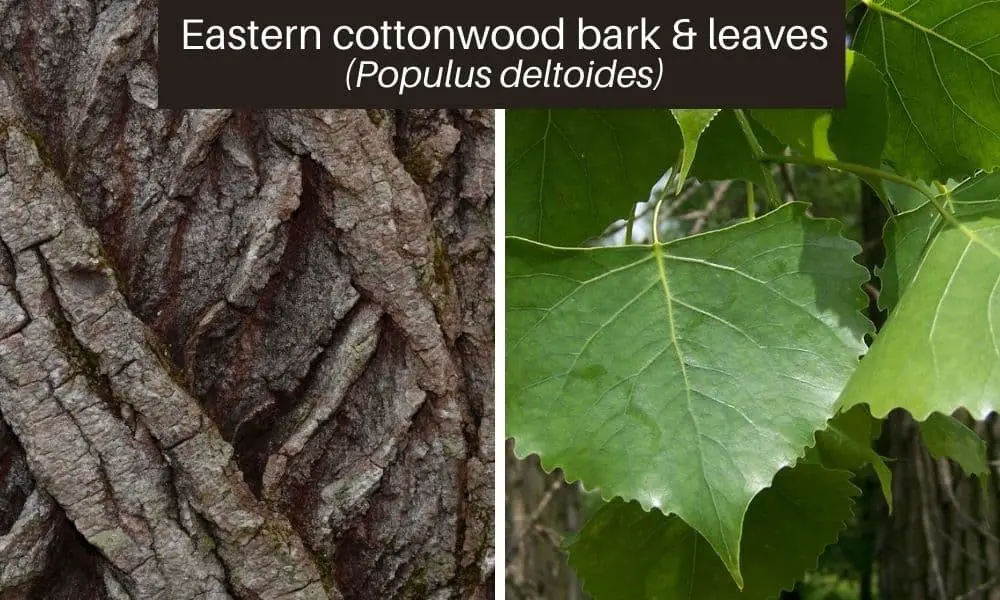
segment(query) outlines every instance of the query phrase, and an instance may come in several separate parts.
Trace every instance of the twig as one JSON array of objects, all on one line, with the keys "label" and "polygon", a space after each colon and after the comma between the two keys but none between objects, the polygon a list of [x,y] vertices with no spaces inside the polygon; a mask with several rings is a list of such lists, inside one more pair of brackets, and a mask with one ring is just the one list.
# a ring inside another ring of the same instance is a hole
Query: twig
[{"label": "twig", "polygon": [[980,584],[976,587],[961,595],[956,597],[954,600],[969,600],[974,597],[997,586],[1000,582],[1000,575],[997,575]]},{"label": "twig", "polygon": [[519,550],[527,537],[527,533],[535,528],[538,521],[557,491],[562,487],[563,483],[562,477],[557,477],[550,485],[539,502],[529,515],[520,532],[516,541],[515,547],[515,551]]},{"label": "twig", "polygon": [[986,540],[1000,545],[1000,539],[987,529],[984,529],[980,523],[965,511],[955,495],[953,487],[950,466],[946,459],[941,459],[941,469],[944,481],[942,487],[947,503],[951,505],[955,514],[968,526],[973,529]]},{"label": "twig", "polygon": [[[687,201],[697,190],[701,188],[702,184],[700,183],[690,186],[681,195],[676,197],[666,208],[666,215],[668,216]],[[623,229],[630,226],[629,220],[625,220],[624,222],[610,227],[603,232],[600,237],[605,238],[613,236]],[[646,205],[640,213],[636,215],[633,207],[633,224],[648,215],[655,207],[656,202],[647,202]]]},{"label": "twig", "polygon": [[534,529],[538,532],[544,535],[544,536],[553,546],[558,551],[563,551],[563,536],[554,530],[546,526],[539,524],[537,524]]},{"label": "twig", "polygon": [[689,187],[680,195],[666,207],[666,211],[663,216],[665,217],[669,217],[697,191],[704,185],[700,182]]},{"label": "twig", "polygon": [[786,202],[790,201],[797,202],[799,201],[798,195],[792,177],[791,166],[786,163],[780,163],[779,170],[789,198]]},{"label": "twig", "polygon": [[697,219],[691,229],[689,234],[693,235],[702,231],[707,221],[708,217],[712,215],[721,203],[726,193],[731,186],[732,181],[724,181],[718,185],[715,189],[712,197],[703,210],[701,215]]}]

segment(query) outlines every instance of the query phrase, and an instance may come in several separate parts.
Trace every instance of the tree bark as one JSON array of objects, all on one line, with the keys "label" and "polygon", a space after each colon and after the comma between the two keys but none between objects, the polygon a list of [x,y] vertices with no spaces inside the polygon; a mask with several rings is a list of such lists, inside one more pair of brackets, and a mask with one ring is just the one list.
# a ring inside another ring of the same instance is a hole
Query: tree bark
[{"label": "tree bark", "polygon": [[493,280],[493,129],[492,110],[168,110],[156,108],[156,4],[147,0],[0,0],[0,599],[298,599],[493,598]]},{"label": "tree bark", "polygon": [[1000,600],[1000,525],[997,500],[1000,496],[996,467],[1000,464],[1000,423],[994,414],[985,422],[966,421],[988,442],[988,455],[992,465],[991,476],[985,491],[977,479],[966,476],[958,466],[950,461],[933,459],[923,446],[916,423],[904,411],[896,411],[888,418],[883,441],[889,456],[893,459],[894,515],[882,521],[878,552],[880,598],[918,600]]}]

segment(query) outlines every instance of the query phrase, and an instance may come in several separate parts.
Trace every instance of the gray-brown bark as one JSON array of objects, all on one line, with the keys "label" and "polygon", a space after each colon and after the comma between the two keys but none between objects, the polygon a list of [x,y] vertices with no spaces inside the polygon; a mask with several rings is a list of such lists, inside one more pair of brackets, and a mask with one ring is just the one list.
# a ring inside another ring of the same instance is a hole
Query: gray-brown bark
[{"label": "gray-brown bark", "polygon": [[992,473],[985,492],[977,479],[966,476],[959,467],[950,461],[933,459],[923,446],[916,423],[904,412],[898,411],[889,417],[884,430],[884,452],[893,459],[894,512],[891,518],[883,518],[878,543],[879,598],[917,600],[1000,600],[1000,535],[998,473],[1000,462],[1000,423],[994,415],[986,422],[975,423],[968,421],[988,443],[989,458],[992,462]]},{"label": "gray-brown bark", "polygon": [[493,127],[491,111],[313,111],[163,110],[155,106],[156,4],[148,1],[0,0],[0,581],[0,599],[193,598],[488,598],[493,590]]}]

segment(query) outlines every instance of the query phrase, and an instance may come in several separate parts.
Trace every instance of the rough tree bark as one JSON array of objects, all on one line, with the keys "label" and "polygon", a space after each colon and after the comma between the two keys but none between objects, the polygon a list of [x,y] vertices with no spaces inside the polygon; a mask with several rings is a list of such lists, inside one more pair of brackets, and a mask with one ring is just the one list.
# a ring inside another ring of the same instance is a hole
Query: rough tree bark
[{"label": "rough tree bark", "polygon": [[493,131],[492,110],[184,111],[156,109],[156,3],[146,0],[0,0],[0,599],[299,599],[492,598],[493,585],[493,213]]},{"label": "rough tree bark", "polygon": [[985,490],[977,479],[966,476],[958,466],[950,461],[933,459],[923,446],[916,423],[902,410],[889,416],[883,438],[885,452],[893,459],[894,512],[891,518],[883,520],[878,543],[879,598],[917,600],[1000,600],[1000,492],[998,467],[1000,463],[1000,421],[993,415],[985,422],[965,421],[987,440],[988,456],[992,466],[990,479]]}]

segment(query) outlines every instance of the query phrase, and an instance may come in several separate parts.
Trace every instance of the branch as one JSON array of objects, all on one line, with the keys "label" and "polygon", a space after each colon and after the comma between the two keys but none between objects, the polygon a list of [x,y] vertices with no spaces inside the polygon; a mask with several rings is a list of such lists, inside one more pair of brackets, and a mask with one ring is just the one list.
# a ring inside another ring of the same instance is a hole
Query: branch
[{"label": "branch", "polygon": [[721,203],[730,187],[733,181],[724,181],[717,186],[714,191],[713,196],[700,213],[690,231],[688,235],[693,235],[702,231],[707,221],[708,217],[712,215]]}]

